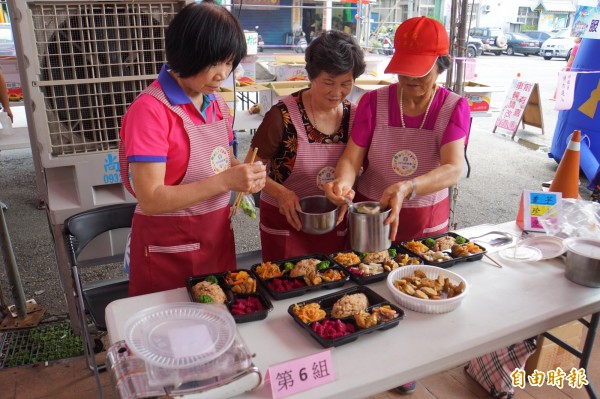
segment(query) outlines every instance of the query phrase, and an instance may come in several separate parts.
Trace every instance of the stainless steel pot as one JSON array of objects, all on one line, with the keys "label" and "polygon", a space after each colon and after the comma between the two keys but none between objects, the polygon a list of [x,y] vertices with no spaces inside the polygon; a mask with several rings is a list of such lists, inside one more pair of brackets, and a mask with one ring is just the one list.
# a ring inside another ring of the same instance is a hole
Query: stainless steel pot
[{"label": "stainless steel pot", "polygon": [[302,231],[307,233],[316,235],[328,233],[335,228],[338,214],[338,207],[332,203],[324,195],[318,195],[314,196],[310,196],[300,199],[299,202],[301,210],[298,214],[302,225]]},{"label": "stainless steel pot", "polygon": [[392,209],[388,209],[375,214],[370,214],[358,213],[357,208],[361,205],[374,206],[379,204],[378,202],[366,201],[354,204],[349,210],[349,224],[351,249],[355,251],[364,252],[378,252],[388,249],[391,245],[391,240],[389,239],[390,225],[384,225],[383,222],[389,215]]},{"label": "stainless steel pot", "polygon": [[590,287],[600,287],[600,239],[577,237],[572,237],[564,240],[564,244],[567,249],[565,275],[568,279],[578,284]]}]

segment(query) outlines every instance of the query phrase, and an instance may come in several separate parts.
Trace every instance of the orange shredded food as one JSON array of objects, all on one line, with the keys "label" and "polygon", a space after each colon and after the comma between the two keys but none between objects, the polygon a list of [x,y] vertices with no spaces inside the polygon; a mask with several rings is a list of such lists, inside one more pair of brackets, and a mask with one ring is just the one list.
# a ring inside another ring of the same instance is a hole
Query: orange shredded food
[{"label": "orange shredded food", "polygon": [[302,306],[295,304],[292,310],[294,314],[296,314],[300,320],[305,323],[309,323],[313,322],[318,321],[326,317],[326,312],[322,309],[318,303],[310,303]]},{"label": "orange shredded food", "polygon": [[270,262],[264,262],[255,268],[256,274],[262,279],[266,279],[270,278],[279,277],[283,275],[278,265]]},{"label": "orange shredded food", "polygon": [[344,266],[349,266],[354,265],[360,263],[360,259],[358,255],[357,255],[353,252],[350,252],[346,253],[338,253],[334,258],[334,260]]},{"label": "orange shredded food", "polygon": [[404,246],[411,251],[418,254],[426,252],[430,249],[425,245],[422,242],[418,241],[411,240],[411,241],[405,243]]}]

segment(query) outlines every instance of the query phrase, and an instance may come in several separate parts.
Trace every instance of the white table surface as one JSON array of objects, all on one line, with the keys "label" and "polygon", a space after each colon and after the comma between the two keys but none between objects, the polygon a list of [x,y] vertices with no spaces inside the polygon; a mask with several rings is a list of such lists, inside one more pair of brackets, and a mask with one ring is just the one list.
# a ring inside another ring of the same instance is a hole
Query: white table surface
[{"label": "white table surface", "polygon": [[[600,290],[577,285],[564,277],[564,264],[561,258],[529,263],[513,263],[502,260],[497,254],[491,255],[502,264],[503,268],[493,267],[485,257],[481,261],[457,263],[450,270],[464,277],[470,284],[469,294],[455,311],[444,314],[424,314],[406,310],[405,318],[394,328],[361,336],[355,341],[333,349],[332,353],[337,381],[296,395],[293,398],[362,398],[382,392],[407,382],[441,372],[465,363],[473,358],[538,334],[568,322],[600,311]],[[250,350],[257,354],[254,360],[264,377],[268,366],[325,350],[293,321],[287,310],[291,304],[331,293],[331,290],[321,290],[299,297],[273,302],[274,309],[265,320],[237,325]],[[137,311],[151,306],[168,302],[189,301],[186,288],[119,300],[109,304],[106,310],[106,320],[111,343],[125,338],[124,329],[127,319]],[[465,232],[465,236],[475,236],[481,231],[499,230],[516,231],[514,222],[495,226],[485,225]],[[243,398],[271,398],[269,385],[264,384],[257,389],[244,394]],[[388,299],[394,300],[383,281],[367,286]]]}]

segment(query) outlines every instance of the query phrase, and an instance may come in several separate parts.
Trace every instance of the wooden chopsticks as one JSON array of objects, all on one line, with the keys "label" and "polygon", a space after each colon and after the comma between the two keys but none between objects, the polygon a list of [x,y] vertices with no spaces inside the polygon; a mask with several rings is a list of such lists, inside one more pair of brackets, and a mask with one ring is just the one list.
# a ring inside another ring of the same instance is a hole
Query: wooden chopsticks
[{"label": "wooden chopsticks", "polygon": [[[230,211],[229,218],[230,218],[236,214],[244,194],[241,192],[239,192],[236,197],[233,205]],[[258,149],[259,148],[255,147],[250,161],[249,163],[251,164],[254,162]]]}]

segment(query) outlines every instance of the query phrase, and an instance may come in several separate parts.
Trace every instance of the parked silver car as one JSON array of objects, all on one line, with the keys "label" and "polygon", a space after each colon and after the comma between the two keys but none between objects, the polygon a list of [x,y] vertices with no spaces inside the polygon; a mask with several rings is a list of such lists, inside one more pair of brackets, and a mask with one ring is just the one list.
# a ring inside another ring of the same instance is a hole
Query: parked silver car
[{"label": "parked silver car", "polygon": [[540,54],[545,60],[549,60],[554,57],[558,57],[568,59],[575,44],[575,37],[571,37],[571,28],[567,28],[559,31],[552,37],[546,40],[542,45],[540,50]]}]

